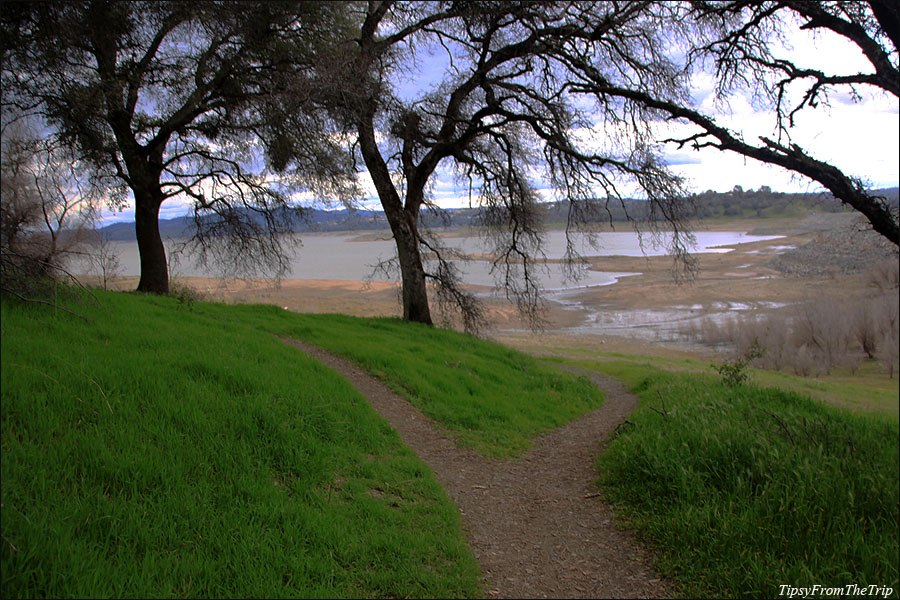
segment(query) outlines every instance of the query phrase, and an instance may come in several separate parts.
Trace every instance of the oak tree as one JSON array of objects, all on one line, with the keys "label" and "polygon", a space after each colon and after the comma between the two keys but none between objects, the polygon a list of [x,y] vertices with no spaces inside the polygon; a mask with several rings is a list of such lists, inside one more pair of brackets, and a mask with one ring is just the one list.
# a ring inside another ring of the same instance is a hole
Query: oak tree
[{"label": "oak tree", "polygon": [[[458,308],[467,330],[478,329],[483,315],[478,300],[461,286],[456,253],[422,225],[421,211],[438,209],[429,192],[439,174],[450,172],[471,191],[471,204],[480,208],[490,237],[493,271],[500,286],[534,324],[540,317],[541,291],[536,272],[543,250],[540,201],[564,200],[568,207],[568,259],[576,258],[575,232],[608,213],[611,204],[636,194],[646,200],[647,216],[675,228],[674,251],[684,257],[689,235],[683,230],[684,196],[681,180],[669,171],[656,150],[646,106],[618,96],[586,102],[571,91],[569,55],[587,56],[611,78],[672,100],[685,97],[684,80],[665,55],[665,24],[659,20],[664,11],[649,3],[563,2],[406,2],[372,1],[353,5],[358,11],[355,44],[320,62],[320,97],[348,133],[356,137],[358,154],[370,176],[393,233],[402,283],[403,317],[408,320],[432,323],[427,284],[432,283],[439,302]],[[442,77],[433,76],[434,63],[446,65]],[[401,87],[402,80],[414,81],[416,85]]]},{"label": "oak tree", "polygon": [[[678,58],[685,78],[702,71],[715,73],[717,99],[726,104],[738,93],[749,93],[760,108],[767,108],[774,117],[772,135],[749,139],[688,101],[663,97],[642,85],[622,85],[585,58],[573,63],[573,86],[580,92],[605,97],[618,97],[643,104],[668,120],[691,125],[691,131],[662,140],[697,149],[710,147],[732,152],[792,171],[822,185],[836,198],[865,216],[873,229],[893,243],[900,244],[897,204],[869,191],[863,175],[848,174],[834,164],[834,158],[803,147],[793,139],[798,114],[828,104],[830,95],[843,92],[858,100],[864,94],[880,94],[896,100],[900,91],[900,53],[900,9],[895,2],[879,0],[837,2],[728,0],[664,4],[670,12],[670,44],[682,52]],[[830,64],[802,64],[786,52],[784,43],[806,31],[817,32],[840,39],[855,47],[869,68],[849,74]]]},{"label": "oak tree", "polygon": [[[169,285],[165,249],[157,226],[162,204],[175,198],[190,204],[197,231],[195,238],[204,254],[225,252],[240,265],[282,272],[286,265],[284,244],[290,240],[291,223],[300,215],[293,195],[305,188],[320,198],[346,197],[352,193],[353,172],[340,149],[328,134],[328,120],[311,114],[291,120],[303,123],[303,131],[284,131],[277,114],[265,107],[269,99],[283,93],[279,83],[290,73],[295,91],[318,51],[343,28],[344,12],[342,3],[202,1],[190,2],[117,2],[96,0],[76,2],[3,2],[1,65],[4,105],[45,120],[48,135],[73,149],[77,156],[93,164],[99,177],[131,193],[141,265],[139,291],[167,293]],[[259,152],[259,132],[267,131],[268,161]],[[290,160],[283,159],[283,147],[293,148]]]}]

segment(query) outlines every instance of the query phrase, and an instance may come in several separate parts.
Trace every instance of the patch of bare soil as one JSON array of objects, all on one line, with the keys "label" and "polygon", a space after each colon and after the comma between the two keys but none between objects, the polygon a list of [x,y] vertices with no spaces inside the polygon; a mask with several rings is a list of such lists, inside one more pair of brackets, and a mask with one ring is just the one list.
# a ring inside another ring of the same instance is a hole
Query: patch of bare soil
[{"label": "patch of bare soil", "polygon": [[596,492],[593,461],[612,433],[634,408],[638,399],[624,390],[616,381],[597,376],[591,377],[607,398],[601,408],[539,438],[531,450],[517,460],[489,461],[470,450],[458,447],[449,434],[386,386],[351,363],[303,342],[286,340],[344,376],[398,432],[406,444],[430,467],[459,508],[471,549],[481,565],[486,593],[492,597],[521,598],[611,598],[670,597],[674,588],[655,574],[649,563],[650,553],[626,530],[616,523],[611,509]]}]

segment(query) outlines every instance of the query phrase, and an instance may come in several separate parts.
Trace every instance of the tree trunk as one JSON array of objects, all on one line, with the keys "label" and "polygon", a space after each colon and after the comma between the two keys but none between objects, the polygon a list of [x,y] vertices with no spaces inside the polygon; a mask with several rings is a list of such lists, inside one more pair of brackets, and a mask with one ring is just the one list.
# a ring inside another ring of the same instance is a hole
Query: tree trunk
[{"label": "tree trunk", "polygon": [[[360,123],[359,130],[360,150],[376,189],[396,242],[401,271],[402,285],[403,319],[433,325],[428,304],[426,281],[419,245],[417,220],[419,203],[409,203],[411,208],[405,208],[393,183],[388,167],[380,153],[375,138],[373,110]],[[421,189],[416,191],[421,195]]]},{"label": "tree trunk", "polygon": [[137,291],[158,294],[167,294],[169,290],[168,268],[165,250],[160,234],[158,221],[161,202],[155,198],[150,193],[134,191],[135,201],[135,229],[140,258],[141,274]]},{"label": "tree trunk", "polygon": [[397,247],[399,261],[401,270],[403,314],[404,320],[423,323],[433,325],[428,300],[425,274],[418,242],[417,225],[417,219],[405,210],[401,210],[392,217],[388,216]]}]

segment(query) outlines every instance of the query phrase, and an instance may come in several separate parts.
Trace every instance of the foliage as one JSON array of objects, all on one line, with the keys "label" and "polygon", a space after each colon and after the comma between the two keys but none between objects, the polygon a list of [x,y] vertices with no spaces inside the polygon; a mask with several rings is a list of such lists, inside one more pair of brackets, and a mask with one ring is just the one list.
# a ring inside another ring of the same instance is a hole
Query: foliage
[{"label": "foliage", "polygon": [[803,216],[815,212],[837,212],[842,209],[841,202],[829,194],[791,193],[776,192],[763,186],[757,190],[733,190],[729,192],[719,193],[709,190],[695,195],[693,204],[696,218],[741,217],[759,218],[793,216]]},{"label": "foliage", "polygon": [[745,369],[755,360],[762,358],[765,354],[765,349],[760,346],[758,339],[754,339],[753,343],[747,348],[741,357],[732,361],[725,361],[717,366],[714,362],[713,366],[720,375],[724,383],[730,386],[738,386],[744,384],[750,376]]},{"label": "foliage", "polygon": [[[294,195],[305,190],[318,200],[348,199],[355,194],[354,171],[340,145],[330,137],[328,119],[314,116],[303,102],[311,89],[297,87],[317,55],[343,29],[344,2],[105,2],[97,0],[90,2],[4,2],[2,67],[3,105],[39,118],[48,136],[94,167],[95,175],[114,192],[113,201],[121,206],[128,190],[135,209],[135,229],[143,262],[138,290],[166,294],[168,287],[164,248],[157,229],[161,205],[174,197],[190,203],[196,232],[194,241],[206,259],[224,261],[249,272],[278,273],[284,269],[287,238],[280,237],[301,214]],[[270,109],[270,99],[289,94],[291,118]],[[287,160],[272,146],[293,148]],[[291,74],[294,87],[285,92],[283,78]]]},{"label": "foliage", "polygon": [[[619,433],[598,462],[605,496],[615,502],[631,523],[658,547],[658,565],[690,597],[778,597],[780,584],[875,582],[898,590],[898,560],[900,540],[898,529],[898,425],[896,419],[848,413],[791,393],[748,385],[735,387],[702,375],[670,374],[644,367],[621,369],[614,363],[597,363],[598,369],[625,376],[642,403],[629,419],[635,425]],[[651,408],[663,396],[669,412],[664,420]]]},{"label": "foliage", "polygon": [[462,537],[458,512],[430,472],[344,380],[259,327],[259,323],[288,325],[285,311],[259,307],[235,309],[194,302],[193,311],[179,311],[176,298],[97,292],[100,304],[73,307],[90,318],[90,324],[48,307],[2,301],[2,400],[0,418],[2,425],[2,582],[2,597],[479,597],[477,565]]}]

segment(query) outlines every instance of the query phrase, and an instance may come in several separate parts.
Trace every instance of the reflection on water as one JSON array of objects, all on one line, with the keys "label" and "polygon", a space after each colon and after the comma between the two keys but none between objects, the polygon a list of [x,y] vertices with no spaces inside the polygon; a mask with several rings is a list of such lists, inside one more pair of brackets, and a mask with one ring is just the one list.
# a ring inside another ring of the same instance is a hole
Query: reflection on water
[{"label": "reflection on water", "polygon": [[[358,234],[306,234],[300,237],[302,245],[291,263],[292,268],[287,278],[363,281],[370,277],[375,280],[387,280],[381,273],[372,277],[375,264],[395,258],[395,246],[391,239],[356,241]],[[635,232],[606,232],[598,235],[599,247],[595,248],[585,244],[577,248],[585,257],[663,255],[672,235],[653,236],[645,235],[642,240]],[[612,284],[619,278],[633,274],[582,270],[582,277],[573,281],[565,277],[560,264],[551,264],[537,270],[542,287],[549,291],[571,289]],[[754,236],[741,232],[697,232],[695,236],[697,244],[691,251],[698,253],[731,251],[725,246],[779,238],[783,236]],[[492,286],[495,282],[489,261],[477,260],[458,264],[466,283]],[[231,277],[237,274],[226,268],[209,268],[196,265],[190,257],[182,257],[173,272],[174,276]],[[140,275],[140,265],[136,242],[112,242],[119,257],[122,275]],[[548,259],[561,259],[566,251],[565,231],[549,231],[545,239],[545,252]],[[445,238],[445,243],[467,254],[484,254],[485,250],[480,237],[461,238]],[[85,268],[76,267],[73,272],[87,272]]]}]

